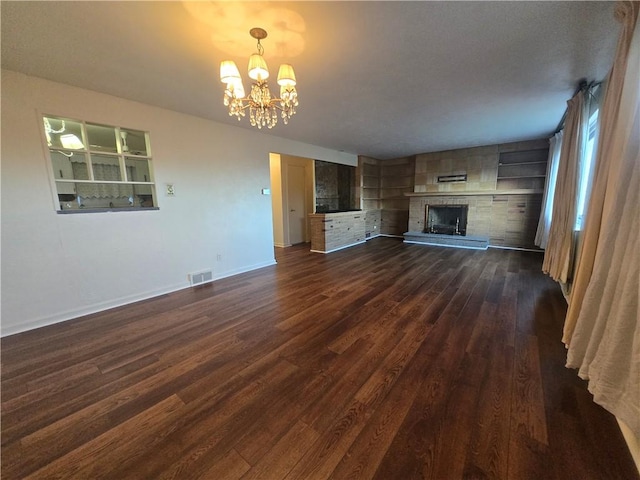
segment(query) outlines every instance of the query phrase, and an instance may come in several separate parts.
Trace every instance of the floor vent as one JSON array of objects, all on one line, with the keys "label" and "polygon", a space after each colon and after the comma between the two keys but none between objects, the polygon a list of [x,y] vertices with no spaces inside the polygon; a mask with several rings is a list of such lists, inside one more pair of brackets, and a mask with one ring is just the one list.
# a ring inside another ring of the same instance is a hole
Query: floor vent
[{"label": "floor vent", "polygon": [[213,281],[213,276],[211,270],[206,270],[208,271],[203,271],[189,274],[190,285],[193,286],[201,285]]}]

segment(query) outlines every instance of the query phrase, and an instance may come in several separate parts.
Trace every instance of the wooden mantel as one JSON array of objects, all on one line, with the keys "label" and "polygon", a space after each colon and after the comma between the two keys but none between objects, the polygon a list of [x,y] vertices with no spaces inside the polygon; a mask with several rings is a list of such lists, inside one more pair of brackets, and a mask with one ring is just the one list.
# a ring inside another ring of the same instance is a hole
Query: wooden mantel
[{"label": "wooden mantel", "polygon": [[409,197],[413,197],[458,196],[468,196],[491,195],[521,195],[542,194],[543,190],[523,189],[512,189],[510,190],[499,190],[477,191],[466,191],[444,192],[416,192],[404,193],[405,196]]}]

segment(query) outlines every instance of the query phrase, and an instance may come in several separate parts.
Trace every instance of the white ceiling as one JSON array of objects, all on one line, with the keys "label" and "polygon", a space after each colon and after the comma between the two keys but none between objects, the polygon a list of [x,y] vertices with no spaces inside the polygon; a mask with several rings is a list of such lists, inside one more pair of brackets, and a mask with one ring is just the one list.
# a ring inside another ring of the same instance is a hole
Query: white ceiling
[{"label": "white ceiling", "polygon": [[419,153],[545,137],[554,131],[580,79],[603,80],[611,65],[619,28],[613,17],[615,2],[418,2],[166,2],[1,2],[1,61],[4,68],[251,129],[247,117],[240,123],[228,116],[222,104],[223,87],[219,80],[219,62],[224,59],[235,59],[243,75],[248,56],[255,51],[255,42],[247,32],[252,26],[264,27],[270,34],[263,42],[265,57],[274,76],[280,63],[293,63],[297,74],[300,106],[287,127],[281,122],[268,133],[346,152],[386,159]]}]

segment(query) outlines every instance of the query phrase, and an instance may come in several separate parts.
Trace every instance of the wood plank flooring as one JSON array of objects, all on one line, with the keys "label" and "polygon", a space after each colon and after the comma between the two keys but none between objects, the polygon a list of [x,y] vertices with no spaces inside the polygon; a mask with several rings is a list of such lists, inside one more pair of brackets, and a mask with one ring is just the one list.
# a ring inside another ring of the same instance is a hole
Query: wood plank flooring
[{"label": "wood plank flooring", "polygon": [[560,339],[566,305],[557,285],[540,272],[542,256],[538,253],[500,250],[476,251],[406,244],[391,238],[377,238],[362,245],[328,255],[310,254],[308,245],[277,250],[277,265],[139,303],[2,339],[2,479],[288,479],[639,479],[638,474],[613,417],[593,402],[584,382],[564,366],[565,351]]}]

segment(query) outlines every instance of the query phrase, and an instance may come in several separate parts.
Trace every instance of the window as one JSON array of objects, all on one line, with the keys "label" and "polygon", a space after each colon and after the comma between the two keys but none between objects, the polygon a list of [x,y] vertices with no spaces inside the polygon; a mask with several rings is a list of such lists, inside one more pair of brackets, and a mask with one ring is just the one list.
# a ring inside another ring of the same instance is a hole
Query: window
[{"label": "window", "polygon": [[48,116],[43,116],[43,123],[45,136],[52,166],[60,213],[87,211],[156,209],[156,199],[148,132],[125,128],[93,124],[77,120]]},{"label": "window", "polygon": [[592,181],[592,167],[596,150],[597,139],[599,126],[598,119],[599,110],[596,108],[594,112],[590,115],[587,130],[587,137],[585,147],[584,156],[580,164],[579,169],[578,203],[577,204],[575,231],[581,231],[584,225],[585,208],[587,203]]}]

